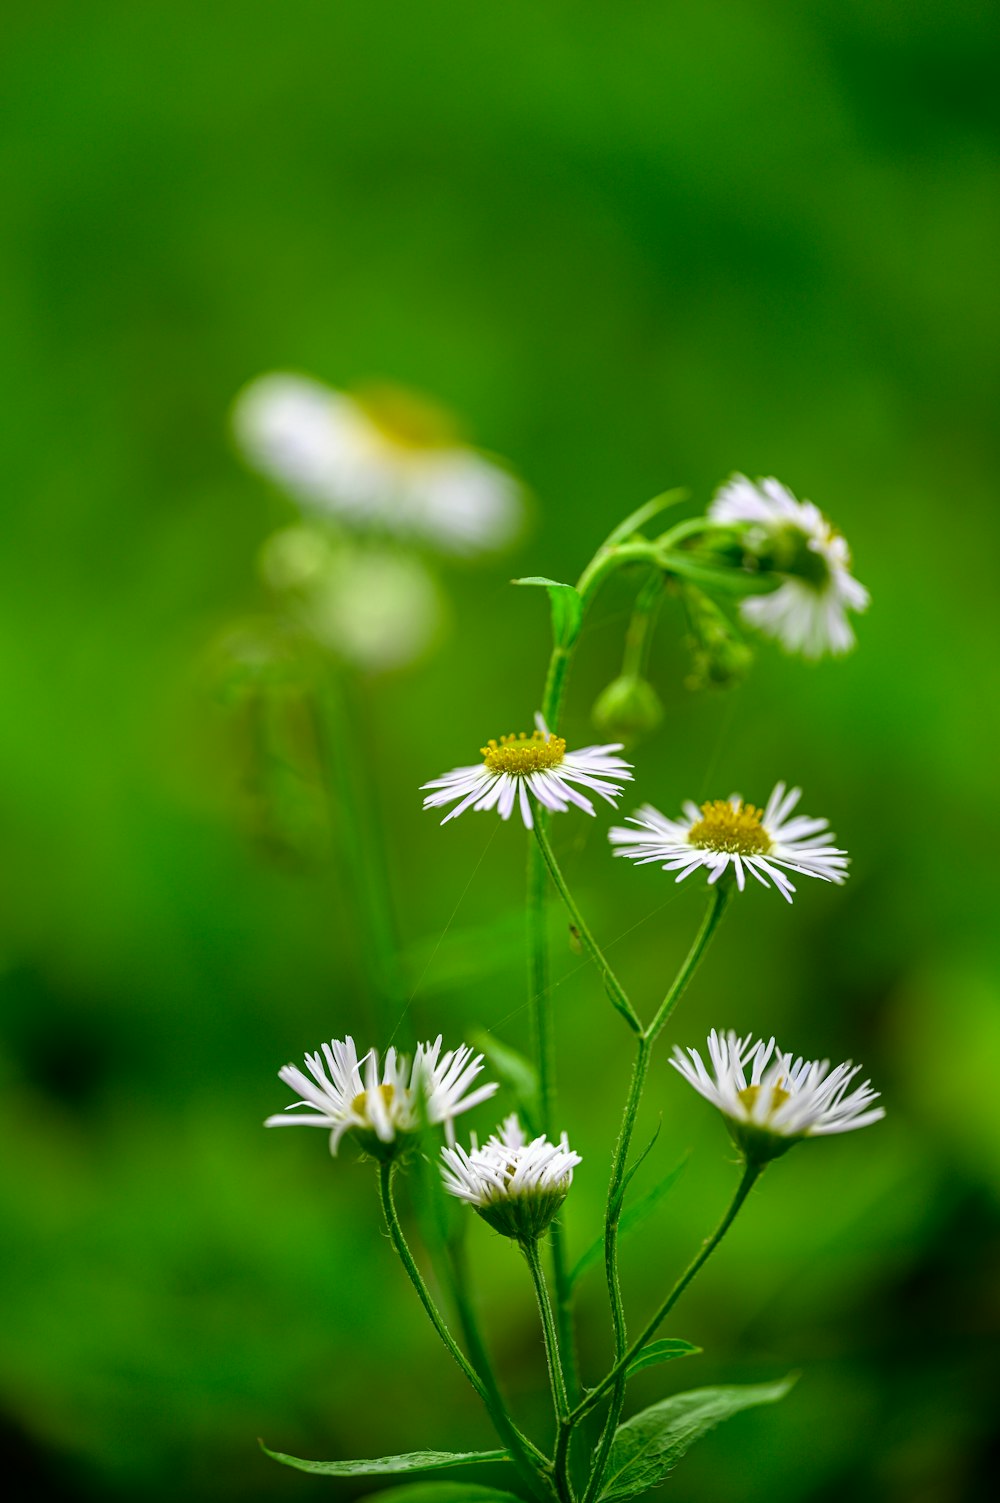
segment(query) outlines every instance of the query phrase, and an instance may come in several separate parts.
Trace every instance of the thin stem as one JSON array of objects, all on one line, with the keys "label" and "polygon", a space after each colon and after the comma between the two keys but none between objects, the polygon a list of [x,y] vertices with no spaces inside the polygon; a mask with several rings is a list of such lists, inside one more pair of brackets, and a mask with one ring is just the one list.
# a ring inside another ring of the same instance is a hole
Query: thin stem
[{"label": "thin stem", "polygon": [[645,677],[656,620],[663,597],[663,576],[657,569],[644,586],[637,597],[626,633],[623,657],[622,674],[627,677]]},{"label": "thin stem", "polygon": [[493,1385],[487,1383],[467,1359],[455,1340],[437,1308],[405,1239],[395,1206],[392,1185],[395,1166],[391,1161],[379,1164],[379,1191],[383,1212],[390,1238],[414,1289],[441,1340],[486,1407],[498,1433],[510,1452],[511,1458],[535,1495],[539,1495],[539,1477],[546,1481],[551,1464],[526,1436],[521,1433],[507,1412]]},{"label": "thin stem", "polygon": [[589,929],[566,883],[554,854],[544,822],[537,818],[534,827],[534,834],[543,859],[570,915],[574,928],[588,953],[600,972],[608,995],[614,1007],[626,1020],[634,1032],[641,1035],[643,1031],[641,1022],[621,984],[618,980]]},{"label": "thin stem", "polygon": [[740,1182],[730,1206],[716,1230],[687,1267],[656,1312],[620,1359],[606,1376],[576,1407],[569,1417],[573,1424],[597,1404],[607,1391],[652,1338],[663,1321],[724,1237],[765,1166],[759,1162],[746,1162]]},{"label": "thin stem", "polygon": [[560,1350],[556,1323],[541,1263],[537,1238],[520,1244],[531,1274],[542,1327],[550,1385],[557,1427],[557,1442],[554,1479],[557,1495],[568,1503],[572,1503],[573,1493],[569,1468],[571,1432],[567,1423],[570,1410],[570,1403]]},{"label": "thin stem", "polygon": [[689,952],[661,1004],[653,1020],[646,1030],[645,1037],[652,1044],[669,1019],[681,996],[690,982],[726,910],[733,888],[732,882],[728,873],[712,887],[709,905],[702,923]]},{"label": "thin stem", "polygon": [[[629,1090],[613,1161],[607,1201],[605,1238],[605,1271],[612,1316],[616,1363],[620,1361],[627,1348],[627,1327],[618,1266],[618,1248],[619,1228],[624,1199],[624,1177],[635,1123],[648,1068],[651,1045],[643,1034],[639,1039]],[[625,1394],[625,1377],[623,1372],[616,1381],[611,1408],[598,1446],[597,1469],[601,1472],[623,1407]]]},{"label": "thin stem", "polygon": [[[674,979],[653,1021],[640,1038],[609,1185],[605,1239],[605,1264],[615,1341],[615,1363],[621,1364],[627,1349],[627,1333],[618,1266],[618,1234],[623,1202],[623,1185],[626,1162],[653,1044],[691,980],[724,913],[730,893],[729,883],[721,883],[712,889],[709,905],[691,948]],[[592,1476],[601,1478],[624,1405],[626,1376],[623,1366],[614,1382],[614,1390],[599,1444]]]},{"label": "thin stem", "polygon": [[560,1420],[568,1416],[569,1404],[553,1311],[540,1259],[537,1239],[530,1239],[520,1244],[531,1274],[540,1315],[556,1418]]}]

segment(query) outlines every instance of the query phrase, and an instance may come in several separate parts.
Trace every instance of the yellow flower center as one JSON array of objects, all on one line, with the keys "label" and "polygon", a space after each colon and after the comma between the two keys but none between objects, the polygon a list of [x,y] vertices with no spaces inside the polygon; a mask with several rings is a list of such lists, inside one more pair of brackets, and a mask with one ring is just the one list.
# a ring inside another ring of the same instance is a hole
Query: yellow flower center
[{"label": "yellow flower center", "polygon": [[414,451],[443,449],[457,445],[459,441],[457,426],[449,413],[427,398],[389,384],[374,384],[355,394],[355,399],[384,438],[398,447]]},{"label": "yellow flower center", "polygon": [[492,739],[480,749],[484,759],[484,765],[493,772],[523,775],[555,767],[563,761],[567,745],[563,738],[554,735],[546,736],[537,730],[530,735],[524,733],[502,736],[499,741]]},{"label": "yellow flower center", "polygon": [[[749,1085],[738,1093],[738,1098],[746,1107],[748,1112],[752,1110],[761,1089],[761,1085]],[[772,1103],[769,1117],[773,1115],[790,1097],[791,1093],[783,1089],[780,1085],[776,1085],[772,1092]]]},{"label": "yellow flower center", "polygon": [[[352,1102],[352,1110],[366,1122],[371,1122],[368,1110],[368,1103],[369,1091],[365,1090],[355,1096]],[[387,1110],[391,1108],[395,1093],[394,1085],[390,1084],[382,1084],[375,1088],[380,1096]]]},{"label": "yellow flower center", "polygon": [[761,823],[763,810],[751,805],[741,803],[734,807],[729,801],[717,800],[701,805],[702,818],[694,824],[689,833],[689,843],[695,847],[744,855],[767,854],[773,843]]}]

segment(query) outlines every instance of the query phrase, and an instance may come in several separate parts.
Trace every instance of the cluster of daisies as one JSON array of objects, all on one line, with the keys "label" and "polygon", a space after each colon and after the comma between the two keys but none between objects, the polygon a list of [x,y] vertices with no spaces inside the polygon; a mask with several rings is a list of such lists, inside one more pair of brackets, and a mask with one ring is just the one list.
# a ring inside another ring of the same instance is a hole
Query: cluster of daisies
[{"label": "cluster of daisies", "polygon": [[[445,1188],[503,1234],[523,1242],[539,1237],[560,1209],[580,1160],[563,1137],[529,1136],[513,1114],[481,1146],[473,1134],[467,1149],[455,1141],[454,1119],[494,1096],[496,1083],[478,1083],[485,1061],[465,1045],[443,1052],[440,1036],[405,1059],[390,1048],[381,1062],[375,1049],[359,1059],[353,1040],[333,1041],[305,1058],[306,1072],[289,1063],[279,1074],[300,1098],[265,1125],[310,1124],[328,1129],[333,1154],[347,1134],[368,1154],[385,1162],[401,1157],[427,1127],[444,1130],[441,1167]],[[737,795],[697,805],[689,800],[675,819],[647,804],[608,834],[614,854],[673,873],[677,882],[703,870],[710,885],[724,880],[743,892],[749,878],[793,901],[795,875],[841,884],[848,875],[848,855],[836,845],[827,820],[795,813],[802,793],[779,782],[764,805],[749,804]],[[746,622],[808,656],[845,651],[854,643],[847,612],[864,610],[869,596],[851,575],[847,545],[811,503],[800,503],[774,479],[755,484],[737,475],[717,494],[708,517],[729,530],[782,581],[772,592],[743,602]],[[800,1140],[865,1127],[885,1115],[869,1082],[857,1083],[860,1066],[800,1059],[763,1040],[712,1031],[705,1064],[697,1049],[675,1050],[673,1066],[720,1111],[747,1161],[767,1162]],[[250,388],[237,419],[245,442],[262,467],[293,476],[303,499],[317,506],[370,507],[376,503],[364,466],[386,438],[384,422],[349,399],[293,378],[268,378],[279,386]],[[537,716],[535,730],[493,738],[480,748],[481,759],[424,784],[424,808],[444,811],[443,824],[470,810],[495,811],[507,822],[516,809],[525,828],[534,829],[538,810],[564,814],[574,807],[594,816],[594,795],[614,807],[634,775],[618,742],[573,750]],[[450,476],[480,496],[480,528],[460,527],[451,536],[456,548],[491,530],[498,538],[511,521],[511,496],[470,450],[399,459],[395,503],[406,504],[414,529],[434,530],[441,518],[428,488]],[[409,408],[395,414],[396,423],[426,424],[428,415]]]},{"label": "cluster of daisies", "polygon": [[[443,1127],[447,1141],[441,1150],[441,1169],[445,1190],[475,1210],[498,1233],[521,1242],[537,1239],[557,1216],[581,1159],[564,1134],[554,1143],[544,1133],[529,1137],[514,1113],[481,1146],[473,1133],[468,1150],[455,1141],[454,1119],[494,1096],[497,1083],[475,1084],[484,1066],[483,1057],[463,1045],[442,1054],[442,1038],[418,1046],[411,1061],[388,1049],[381,1066],[375,1049],[360,1059],[352,1037],[327,1043],[305,1059],[308,1074],[289,1063],[278,1074],[301,1097],[282,1113],[267,1118],[265,1126],[310,1125],[327,1129],[333,1154],[349,1133],[364,1152],[385,1162],[405,1155],[424,1127]],[[725,1116],[730,1133],[747,1159],[761,1163],[777,1157],[805,1138],[844,1132],[869,1125],[885,1115],[868,1080],[855,1084],[860,1068],[847,1061],[831,1070],[829,1061],[808,1061],[777,1049],[774,1038],[766,1042],[713,1030],[708,1040],[709,1069],[697,1049],[675,1049],[672,1065]]]}]

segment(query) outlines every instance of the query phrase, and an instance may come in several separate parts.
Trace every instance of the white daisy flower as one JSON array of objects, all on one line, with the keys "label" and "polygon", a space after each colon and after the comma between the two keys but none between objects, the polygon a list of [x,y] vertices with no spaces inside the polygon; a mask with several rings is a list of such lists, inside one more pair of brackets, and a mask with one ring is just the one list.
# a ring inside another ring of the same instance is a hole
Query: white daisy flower
[{"label": "white daisy flower", "polygon": [[711,1071],[704,1064],[698,1050],[676,1048],[671,1063],[700,1094],[725,1114],[731,1135],[748,1158],[764,1161],[778,1156],[803,1138],[841,1133],[870,1125],[885,1116],[884,1108],[872,1106],[878,1098],[869,1081],[853,1086],[861,1067],[846,1062],[831,1070],[829,1061],[807,1061],[777,1049],[774,1038],[754,1042],[750,1034],[740,1039],[733,1031],[723,1034],[713,1029],[707,1040]]},{"label": "white daisy flower", "polygon": [[791,815],[801,796],[800,788],[787,791],[784,783],[777,784],[764,809],[743,802],[738,795],[699,805],[686,801],[681,819],[670,820],[649,804],[642,806],[628,822],[636,828],[614,827],[608,833],[616,855],[626,857],[640,864],[659,863],[664,871],[676,871],[678,883],[701,867],[709,870],[709,883],[716,883],[731,867],[739,890],[744,891],[747,872],[767,888],[771,882],[790,903],[795,889],[785,870],[840,884],[847,879],[848,854],[829,843],[835,839],[825,819]]},{"label": "white daisy flower", "polygon": [[[264,1126],[311,1125],[329,1129],[331,1153],[336,1154],[343,1135],[352,1131],[364,1149],[378,1158],[391,1158],[401,1145],[399,1139],[418,1130],[422,1109],[430,1125],[444,1124],[449,1144],[454,1142],[453,1118],[487,1100],[499,1088],[494,1082],[469,1090],[483,1067],[483,1057],[464,1045],[441,1055],[442,1037],[417,1046],[412,1062],[388,1048],[380,1075],[378,1054],[374,1049],[359,1060],[353,1038],[322,1044],[321,1051],[304,1056],[309,1076],[292,1064],[285,1065],[278,1076],[301,1097],[281,1114],[268,1117]],[[309,1110],[297,1115],[300,1106]]]},{"label": "white daisy flower", "polygon": [[461,767],[421,787],[432,790],[423,801],[425,810],[457,803],[440,823],[444,824],[471,807],[478,811],[496,809],[506,822],[517,803],[526,829],[534,827],[530,795],[552,812],[565,812],[571,804],[594,816],[594,805],[574,784],[595,792],[613,806],[623,790],[617,784],[633,780],[629,764],[613,754],[623,749],[621,743],[587,747],[575,752],[567,752],[565,739],[549,732],[540,714],[535,716],[536,730],[530,735],[523,733],[492,739],[481,750],[484,762]]},{"label": "white daisy flower", "polygon": [[237,399],[233,417],[237,440],[249,462],[304,506],[351,523],[421,540],[449,553],[470,554],[505,547],[515,539],[522,521],[523,497],[519,483],[499,465],[459,441],[452,418],[427,399],[388,385],[349,395],[304,376],[276,372],[253,381]]},{"label": "white daisy flower", "polygon": [[779,640],[787,650],[817,659],[826,653],[843,654],[853,647],[855,639],[847,611],[863,612],[869,604],[870,594],[851,574],[851,556],[847,543],[812,502],[801,502],[773,477],[755,482],[736,474],[718,491],[709,509],[709,517],[721,525],[756,524],[752,536],[756,550],[774,554],[774,570],[784,576],[784,582],[773,593],[751,597],[740,602],[743,619],[766,635]]},{"label": "white daisy flower", "polygon": [[500,1234],[519,1240],[535,1240],[555,1217],[570,1188],[574,1168],[583,1161],[569,1146],[565,1132],[557,1145],[541,1135],[528,1142],[516,1114],[511,1114],[481,1148],[473,1136],[471,1153],[460,1146],[442,1148],[444,1185],[449,1192],[470,1205]]}]

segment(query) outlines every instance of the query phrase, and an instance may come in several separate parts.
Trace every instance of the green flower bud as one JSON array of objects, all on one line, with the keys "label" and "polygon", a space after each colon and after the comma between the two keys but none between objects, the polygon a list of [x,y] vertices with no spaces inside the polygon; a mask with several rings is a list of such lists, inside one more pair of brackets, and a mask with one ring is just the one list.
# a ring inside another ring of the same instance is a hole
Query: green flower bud
[{"label": "green flower bud", "polygon": [[592,710],[592,718],[599,731],[626,744],[630,744],[655,730],[664,718],[664,708],[653,686],[646,680],[634,675],[623,674],[608,684],[599,696]]}]

